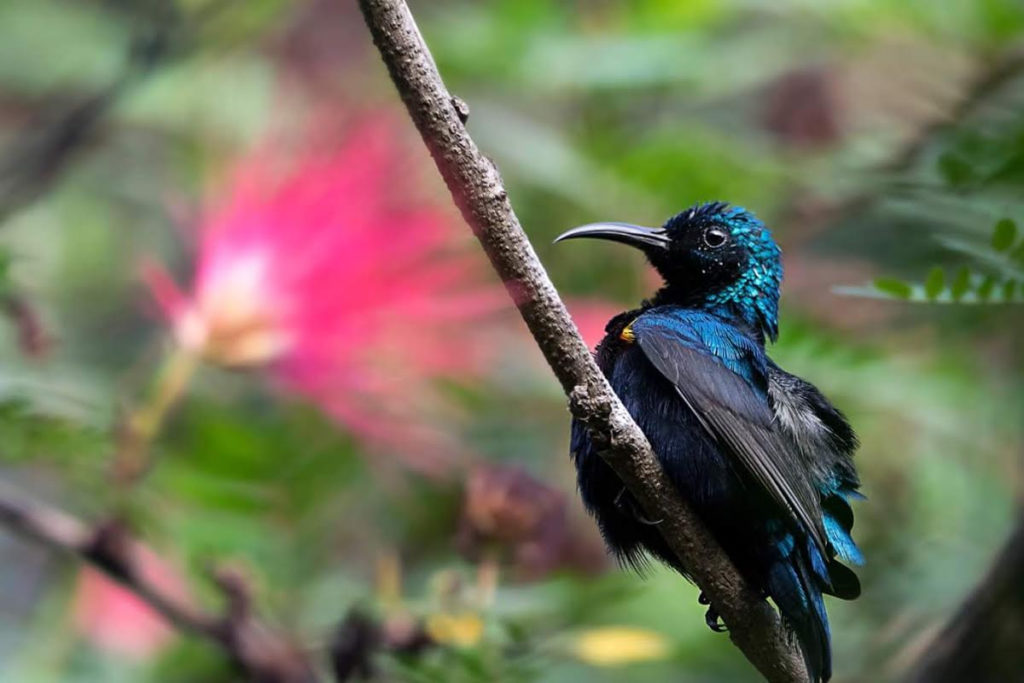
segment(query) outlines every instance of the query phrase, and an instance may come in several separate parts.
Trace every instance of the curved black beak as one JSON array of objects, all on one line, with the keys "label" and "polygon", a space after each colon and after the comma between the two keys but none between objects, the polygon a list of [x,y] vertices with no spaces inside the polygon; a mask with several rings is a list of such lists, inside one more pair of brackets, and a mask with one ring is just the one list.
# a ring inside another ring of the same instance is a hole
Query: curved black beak
[{"label": "curved black beak", "polygon": [[555,243],[570,239],[585,238],[594,238],[618,242],[643,249],[651,248],[662,249],[667,249],[670,241],[665,229],[639,226],[626,223],[609,222],[589,224],[574,228],[562,234],[555,239]]}]

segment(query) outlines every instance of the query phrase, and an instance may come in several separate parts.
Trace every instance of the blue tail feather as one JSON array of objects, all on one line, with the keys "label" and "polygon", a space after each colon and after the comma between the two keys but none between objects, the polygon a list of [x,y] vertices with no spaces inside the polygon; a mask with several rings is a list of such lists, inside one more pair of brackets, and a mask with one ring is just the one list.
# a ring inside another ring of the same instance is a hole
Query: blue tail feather
[{"label": "blue tail feather", "polygon": [[822,492],[823,524],[827,538],[839,559],[859,566],[864,563],[864,556],[853,540],[851,534],[854,522],[854,515],[849,501],[864,498],[864,496],[848,486],[836,486]]},{"label": "blue tail feather", "polygon": [[833,515],[825,513],[823,520],[826,534],[838,557],[842,560],[859,566],[864,564],[864,558],[862,552],[853,540],[849,531]]},{"label": "blue tail feather", "polygon": [[776,546],[779,555],[768,571],[767,589],[769,594],[778,607],[785,623],[793,631],[800,643],[812,683],[828,681],[831,676],[831,636],[823,598],[822,586],[829,586],[829,573],[827,564],[809,538],[801,548],[788,533]]}]

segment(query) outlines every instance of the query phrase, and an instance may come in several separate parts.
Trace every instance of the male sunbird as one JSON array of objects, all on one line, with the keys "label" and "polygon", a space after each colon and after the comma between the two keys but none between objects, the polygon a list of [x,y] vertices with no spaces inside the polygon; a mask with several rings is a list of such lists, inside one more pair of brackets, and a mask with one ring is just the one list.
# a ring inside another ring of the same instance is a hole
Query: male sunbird
[{"label": "male sunbird", "polygon": [[[659,229],[620,223],[596,223],[572,229],[556,239],[596,238],[623,243],[641,249],[664,280],[664,286],[638,308],[613,317],[595,353],[599,367],[649,441],[669,479],[701,518],[746,580],[776,604],[786,625],[797,635],[812,681],[827,681],[831,675],[831,643],[823,593],[851,600],[860,594],[859,579],[839,560],[861,565],[863,557],[850,535],[854,519],[849,501],[861,497],[852,455],[858,442],[846,418],[810,383],[781,369],[766,355],[765,340],[777,340],[778,304],[782,274],[780,251],[767,228],[751,212],[719,202],[697,205],[671,218]],[[571,446],[582,500],[597,522],[610,550],[623,562],[640,568],[651,555],[689,577],[685,559],[676,557],[650,519],[597,452],[582,422],[573,420]],[[723,630],[713,604],[706,615],[709,627]]]}]

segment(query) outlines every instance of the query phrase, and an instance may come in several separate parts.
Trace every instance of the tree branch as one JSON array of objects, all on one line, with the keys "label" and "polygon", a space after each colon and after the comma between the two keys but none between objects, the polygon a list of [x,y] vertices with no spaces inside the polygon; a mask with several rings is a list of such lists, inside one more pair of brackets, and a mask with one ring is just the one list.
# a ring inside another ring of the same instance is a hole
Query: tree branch
[{"label": "tree branch", "polygon": [[221,648],[250,679],[257,683],[315,683],[317,678],[304,653],[285,637],[258,621],[252,613],[248,588],[239,573],[226,571],[217,572],[215,580],[228,599],[228,608],[224,617],[204,612],[174,593],[151,581],[140,568],[140,545],[128,533],[123,524],[114,522],[92,527],[59,510],[21,495],[0,482],[0,523],[13,531],[63,552],[73,554],[103,572],[146,603],[180,631],[202,637]]},{"label": "tree branch", "polygon": [[364,17],[394,83],[463,216],[474,231],[570,401],[571,412],[585,423],[597,443],[605,444],[601,454],[651,518],[664,520],[658,527],[675,553],[684,559],[695,580],[727,624],[732,641],[770,682],[777,683],[808,680],[802,657],[783,627],[775,610],[744,582],[740,575],[689,506],[682,501],[660,467],[648,443],[606,381],[572,321],[516,217],[495,165],[482,155],[464,126],[469,108],[448,92],[408,7],[402,0],[359,0]]},{"label": "tree branch", "polygon": [[787,222],[799,222],[805,240],[819,232],[830,222],[850,219],[866,215],[886,198],[886,190],[890,189],[893,175],[905,174],[921,163],[922,158],[940,135],[948,131],[954,131],[987,106],[1024,72],[1024,49],[1015,47],[987,59],[965,86],[961,95],[945,114],[925,123],[886,160],[867,170],[870,176],[890,181],[857,190],[849,195],[824,204],[817,202],[813,196],[799,199],[808,200],[809,212],[798,203],[790,208]]},{"label": "tree branch", "polygon": [[986,575],[928,647],[905,679],[905,683],[952,683],[963,681],[978,683],[993,683],[1018,679],[1024,668],[1024,515]]},{"label": "tree branch", "polygon": [[0,150],[0,224],[44,195],[54,187],[73,160],[90,146],[118,103],[160,66],[187,55],[195,46],[198,29],[226,9],[230,0],[209,2],[191,16],[185,16],[173,0],[152,0],[145,3],[121,3],[127,19],[137,26],[126,53],[122,69],[108,84],[94,92],[69,98],[63,95],[46,98],[29,122],[11,137],[12,141]]}]

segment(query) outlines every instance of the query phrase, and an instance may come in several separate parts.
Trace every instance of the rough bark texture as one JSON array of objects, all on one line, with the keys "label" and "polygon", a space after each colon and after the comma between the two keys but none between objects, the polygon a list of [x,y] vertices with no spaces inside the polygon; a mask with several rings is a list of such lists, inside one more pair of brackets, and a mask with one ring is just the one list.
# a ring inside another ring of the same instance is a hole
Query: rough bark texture
[{"label": "rough bark texture", "polygon": [[518,221],[495,165],[480,152],[464,126],[470,112],[466,104],[448,92],[408,7],[402,0],[359,0],[364,17],[394,83],[462,214],[477,236],[570,401],[572,413],[583,420],[599,443],[607,444],[602,454],[652,519],[664,520],[658,527],[674,551],[685,559],[699,586],[726,622],[731,639],[768,680],[777,683],[808,680],[802,656],[781,624],[777,612],[745,583],[722,550],[667,480],[648,443],[600,372]]},{"label": "rough bark texture", "polygon": [[227,599],[228,605],[224,615],[211,614],[197,608],[192,603],[148,580],[139,567],[139,546],[123,525],[117,522],[91,526],[53,507],[24,497],[6,485],[0,484],[0,525],[57,550],[70,553],[100,570],[146,603],[180,631],[203,637],[225,651],[251,681],[258,683],[315,683],[317,677],[305,654],[288,639],[260,622],[253,615],[247,586],[239,574],[227,571],[217,572],[215,579]]},{"label": "rough bark texture", "polygon": [[906,679],[906,683],[997,683],[1021,680],[1024,675],[1024,516],[986,575],[930,645]]}]

